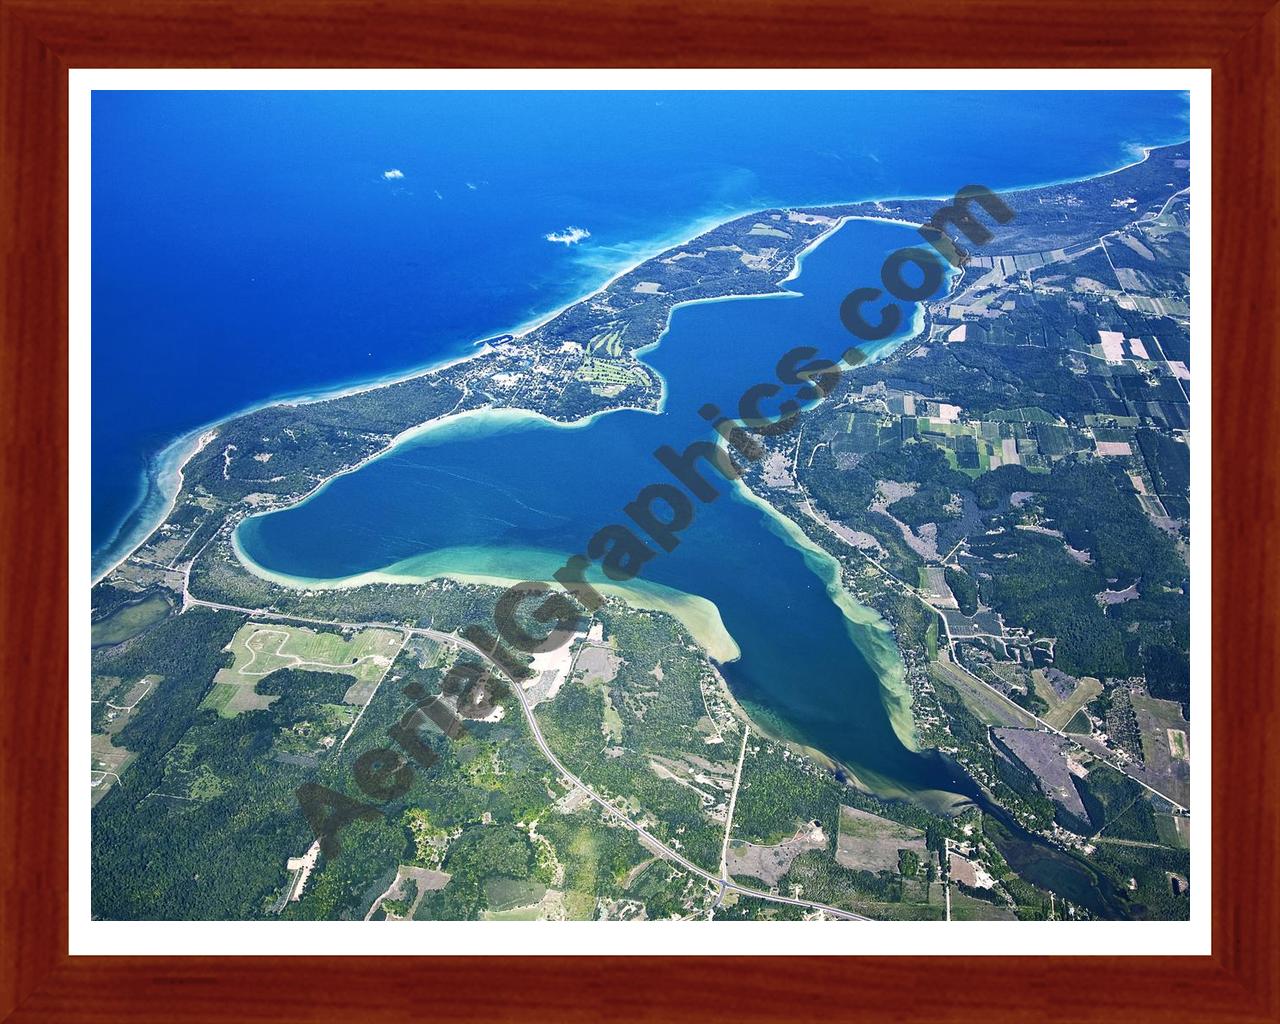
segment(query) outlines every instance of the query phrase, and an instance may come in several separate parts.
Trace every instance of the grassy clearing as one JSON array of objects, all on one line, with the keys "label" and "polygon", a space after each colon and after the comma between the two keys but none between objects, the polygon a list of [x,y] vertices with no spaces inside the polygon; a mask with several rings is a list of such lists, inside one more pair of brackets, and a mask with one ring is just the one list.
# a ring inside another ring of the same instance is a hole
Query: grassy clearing
[{"label": "grassy clearing", "polygon": [[602,735],[611,742],[620,742],[623,736],[623,720],[614,702],[612,689],[600,675],[593,671],[587,671],[579,681],[581,685],[589,689],[601,691],[603,698]]},{"label": "grassy clearing", "polygon": [[1144,758],[1148,771],[1160,780],[1159,788],[1181,803],[1188,804],[1190,799],[1190,726],[1182,713],[1181,706],[1176,702],[1135,694],[1132,702],[1139,726]]},{"label": "grassy clearing", "polygon": [[516,908],[504,911],[485,911],[482,915],[483,920],[506,921],[538,921],[542,908],[536,904],[531,906]]},{"label": "grassy clearing", "polygon": [[898,870],[900,850],[912,850],[923,863],[930,857],[925,845],[924,831],[848,806],[841,806],[835,859],[842,867],[873,872]]},{"label": "grassy clearing", "polygon": [[92,801],[95,804],[116,784],[128,765],[134,758],[135,754],[123,747],[117,747],[111,735],[103,733],[96,733],[91,735],[91,782],[93,786]]},{"label": "grassy clearing", "polygon": [[935,898],[934,902],[927,904],[903,902],[889,902],[855,899],[851,904],[856,911],[877,920],[894,921],[936,921],[945,919],[945,905]]},{"label": "grassy clearing", "polygon": [[1049,705],[1049,710],[1041,716],[1046,723],[1056,729],[1063,729],[1085,705],[1103,692],[1102,684],[1098,679],[1090,677],[1082,678],[1073,693],[1065,699],[1060,698],[1049,683],[1042,670],[1037,669],[1032,672],[1032,680],[1035,693]]},{"label": "grassy clearing", "polygon": [[598,858],[597,840],[591,828],[584,826],[578,830],[570,844],[569,871],[569,889],[564,896],[568,917],[572,920],[590,920],[594,918],[597,886]]},{"label": "grassy clearing", "polygon": [[951,913],[952,921],[1009,921],[1016,920],[1016,915],[1012,909],[1005,905],[997,905],[969,896],[954,886],[951,897],[952,908]]},{"label": "grassy clearing", "polygon": [[249,623],[242,627],[228,647],[236,659],[229,672],[242,677],[262,677],[277,669],[288,667],[345,673],[358,680],[377,679],[398,651],[401,643],[401,636],[393,631],[373,629],[361,631],[348,640],[334,633],[318,632],[300,627]]},{"label": "grassy clearing", "polygon": [[1179,849],[1189,849],[1189,818],[1180,815],[1158,814],[1154,818],[1158,837],[1160,842],[1171,847]]},{"label": "grassy clearing", "polygon": [[575,373],[576,378],[585,382],[610,386],[625,387],[635,383],[642,384],[647,383],[636,371],[623,364],[597,359],[588,359]]},{"label": "grassy clearing", "polygon": [[944,651],[939,660],[928,666],[933,676],[956,691],[965,705],[985,725],[1036,728],[1038,724],[1032,715],[1017,707],[974,679],[947,659]]},{"label": "grassy clearing", "polygon": [[1063,728],[1067,732],[1079,735],[1090,735],[1092,732],[1092,725],[1084,711],[1082,710],[1077,712],[1067,724]]},{"label": "grassy clearing", "polygon": [[255,688],[259,681],[279,669],[288,668],[346,674],[355,680],[346,695],[347,703],[364,703],[401,648],[403,637],[394,631],[375,629],[364,630],[347,639],[335,633],[277,624],[245,623],[225,649],[234,655],[234,663],[216,674],[213,688],[200,707],[214,710],[223,717],[232,717],[244,711],[267,708],[275,698],[258,694]]},{"label": "grassy clearing", "polygon": [[234,684],[226,683],[216,683],[200,706],[213,710],[223,717],[233,717],[233,715],[227,712],[227,706],[235,697],[240,687]]},{"label": "grassy clearing", "polygon": [[513,919],[536,919],[539,904],[548,889],[545,885],[531,880],[497,876],[486,879],[484,886],[489,910],[497,913],[532,910],[533,914],[529,918],[519,917]]},{"label": "grassy clearing", "polygon": [[151,693],[158,684],[162,682],[164,677],[156,674],[148,674],[139,680],[125,693],[112,702],[122,709],[132,710],[140,701]]},{"label": "grassy clearing", "polygon": [[91,736],[91,753],[92,769],[95,773],[110,772],[120,774],[135,755],[123,747],[116,746],[112,737],[106,734],[98,733]]},{"label": "grassy clearing", "polygon": [[622,331],[618,329],[595,335],[588,344],[586,349],[589,354],[600,354],[614,358],[620,357],[622,353],[621,346],[621,339]]}]

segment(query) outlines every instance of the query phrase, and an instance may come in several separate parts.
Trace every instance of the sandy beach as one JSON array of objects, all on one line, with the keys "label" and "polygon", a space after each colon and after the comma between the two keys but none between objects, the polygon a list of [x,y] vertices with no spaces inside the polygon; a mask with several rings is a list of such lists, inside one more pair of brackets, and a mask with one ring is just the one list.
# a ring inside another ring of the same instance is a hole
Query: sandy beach
[{"label": "sandy beach", "polygon": [[[528,549],[506,552],[465,549],[449,549],[407,559],[384,568],[337,579],[319,580],[295,577],[267,570],[252,561],[233,534],[233,547],[242,564],[257,577],[294,589],[332,590],[349,589],[375,583],[410,584],[445,579],[467,584],[505,588],[532,580],[550,580],[552,572],[565,562],[563,556],[553,552]],[[592,586],[607,597],[619,599],[632,608],[666,613],[679,620],[711,658],[721,663],[736,660],[740,655],[739,647],[725,627],[717,607],[706,599],[642,580],[627,586],[592,580]],[[455,568],[470,561],[477,569]],[[528,571],[515,574],[517,568]]]}]

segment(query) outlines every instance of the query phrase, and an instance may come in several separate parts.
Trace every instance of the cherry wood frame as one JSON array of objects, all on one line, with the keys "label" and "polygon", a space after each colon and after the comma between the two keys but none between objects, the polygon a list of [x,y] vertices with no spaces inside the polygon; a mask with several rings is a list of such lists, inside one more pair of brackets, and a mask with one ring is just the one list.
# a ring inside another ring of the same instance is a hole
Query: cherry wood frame
[{"label": "cherry wood frame", "polygon": [[[882,0],[876,3],[803,0],[674,3],[666,0],[513,0],[453,6],[434,0],[287,0],[274,4],[241,0],[0,0],[0,237],[4,260],[0,286],[0,551],[0,1019],[15,1021],[269,1021],[442,1019],[683,1020],[828,1019],[962,1021],[1268,1021],[1280,1019],[1277,760],[1265,745],[1277,735],[1277,450],[1277,233],[1280,229],[1280,158],[1276,132],[1280,90],[1280,9],[1267,0],[1167,0],[1160,4],[1091,0]],[[608,66],[1006,67],[1209,67],[1213,69],[1214,556],[1213,571],[1213,954],[1205,958],[810,958],[777,960],[644,958],[140,958],[70,957],[67,953],[67,402],[67,70],[74,67],[237,67]]]}]

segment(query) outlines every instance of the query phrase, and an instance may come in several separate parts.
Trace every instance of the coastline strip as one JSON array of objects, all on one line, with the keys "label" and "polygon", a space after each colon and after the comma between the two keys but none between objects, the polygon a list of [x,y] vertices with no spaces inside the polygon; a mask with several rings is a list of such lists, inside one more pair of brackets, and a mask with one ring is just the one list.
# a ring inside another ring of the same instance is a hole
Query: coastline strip
[{"label": "coastline strip", "polygon": [[[246,569],[263,580],[294,589],[333,590],[351,589],[374,583],[411,584],[446,579],[461,583],[506,589],[532,579],[552,580],[552,572],[564,563],[564,555],[532,548],[503,550],[459,548],[445,549],[406,559],[383,568],[334,579],[312,579],[275,572],[258,565],[246,554],[233,532],[232,547]],[[718,607],[708,599],[651,582],[624,585],[592,579],[591,584],[597,590],[636,609],[661,612],[676,618],[715,662],[723,663],[740,658],[740,649],[723,622]],[[470,560],[477,570],[455,568]]]},{"label": "coastline strip", "polygon": [[[96,574],[91,567],[91,582],[95,585],[129,559],[167,518],[181,489],[181,471],[199,449],[184,454],[168,474],[165,467],[158,470],[154,479],[148,473],[143,495],[121,522],[121,530],[137,515],[138,523],[127,533],[132,545],[116,558],[114,552],[103,556],[111,564]],[[249,413],[277,405],[307,404],[374,390],[396,383],[430,375],[457,364],[478,358],[490,349],[484,341],[477,341],[478,350],[370,383],[340,386],[305,398],[291,400],[267,399],[181,435],[161,450],[161,457],[193,434],[198,436]],[[599,295],[618,280],[666,252],[688,244],[715,227],[778,207],[766,207],[740,212],[706,226],[705,221],[690,235],[626,266],[601,286],[547,314],[536,317],[510,332],[498,332],[497,337],[505,333],[523,337],[554,319],[566,310]],[[1012,194],[1108,176],[1145,162],[1154,150],[1180,144],[1180,142],[1141,147],[1141,157],[1108,171],[1046,183],[1027,185],[1005,190]],[[948,197],[881,197],[848,201],[811,203],[781,207],[810,209],[844,205],[897,203]],[[794,257],[792,271],[777,284],[782,285],[798,274],[801,261],[806,254],[825,240],[849,218],[845,217],[834,227],[818,236]],[[153,488],[164,498],[164,513],[157,519],[139,514],[154,497]],[[169,494],[159,481],[162,476],[176,477],[177,483]],[[412,428],[392,440],[392,445],[373,457],[382,455],[411,432]],[[867,215],[864,219],[883,220],[893,219]],[[663,335],[670,328],[670,314]],[[111,541],[103,549],[115,546]],[[637,350],[637,359],[644,350]]]}]

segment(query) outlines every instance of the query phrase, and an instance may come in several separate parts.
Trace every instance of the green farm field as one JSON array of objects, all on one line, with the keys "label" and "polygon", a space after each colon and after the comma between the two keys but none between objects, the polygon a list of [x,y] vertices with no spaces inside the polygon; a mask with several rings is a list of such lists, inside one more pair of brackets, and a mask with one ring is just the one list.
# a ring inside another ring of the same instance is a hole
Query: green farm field
[{"label": "green farm field", "polygon": [[400,651],[403,641],[402,635],[389,630],[369,629],[358,632],[348,640],[334,633],[317,632],[307,628],[274,624],[246,623],[235,635],[226,649],[234,655],[234,663],[216,674],[213,688],[200,706],[216,711],[221,717],[233,717],[241,712],[269,707],[274,697],[258,694],[255,689],[258,681],[280,669],[288,668],[346,674],[355,681],[346,696],[349,703],[363,703]]}]

